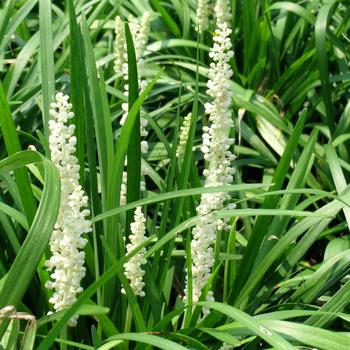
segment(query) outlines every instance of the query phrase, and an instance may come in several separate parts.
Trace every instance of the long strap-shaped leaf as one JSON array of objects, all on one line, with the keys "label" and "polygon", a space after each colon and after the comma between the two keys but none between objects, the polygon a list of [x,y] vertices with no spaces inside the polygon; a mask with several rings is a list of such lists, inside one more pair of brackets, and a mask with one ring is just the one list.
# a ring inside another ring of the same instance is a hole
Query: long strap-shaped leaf
[{"label": "long strap-shaped leaf", "polygon": [[[132,142],[129,142],[127,153],[127,194],[126,192],[127,203],[129,203],[140,199],[140,184],[141,178],[140,174],[141,170],[141,147],[140,124],[140,110],[138,112],[130,135]],[[128,24],[126,22],[125,27],[125,33],[127,46],[128,64],[128,104],[130,109],[137,99],[138,97],[138,75],[136,57],[133,40]],[[126,219],[126,230],[127,236],[130,230],[129,226],[133,219],[133,215],[132,211],[128,211]]]},{"label": "long strap-shaped leaf", "polygon": [[289,339],[297,340],[299,342],[321,350],[348,350],[350,347],[350,340],[348,336],[320,328],[314,327],[307,325],[292,322],[273,320],[266,320],[265,323],[268,328],[284,336]]},{"label": "long strap-shaped leaf", "polygon": [[342,311],[348,304],[350,296],[350,280],[344,284],[341,289],[326,302],[318,311],[324,312],[328,312],[331,314],[325,313],[327,314],[315,315],[311,316],[310,318],[305,321],[305,324],[311,325],[317,327],[325,327],[323,326],[336,318],[335,313]]},{"label": "long strap-shaped leaf", "polygon": [[[329,144],[325,146],[325,151],[327,158],[328,162],[336,189],[338,193],[339,194],[344,191],[347,186],[346,180],[342,170],[335,150],[332,144]],[[349,229],[350,229],[350,208],[346,207],[343,210]]]},{"label": "long strap-shaped leaf", "polygon": [[242,325],[248,328],[255,334],[263,339],[269,344],[277,349],[290,350],[295,350],[295,347],[289,343],[278,334],[265,326],[263,322],[247,314],[242,311],[231,306],[216,302],[201,302],[200,305],[207,308],[214,309],[234,319]]},{"label": "long strap-shaped leaf", "polygon": [[[259,217],[255,223],[251,237],[250,237],[239,268],[236,281],[236,285],[243,286],[247,280],[259,251],[262,242],[267,232],[267,229],[271,221],[271,217],[264,216],[266,217]],[[271,191],[280,190],[290,167],[290,163],[293,158],[307,115],[307,111],[304,109],[292,133],[272,179],[273,186],[271,186]],[[262,206],[263,209],[271,208],[275,208],[279,200],[279,196],[275,196],[271,197],[266,197]],[[238,295],[239,289],[237,288],[233,295],[233,299]]]},{"label": "long strap-shaped leaf", "polygon": [[[14,122],[12,118],[10,108],[7,101],[1,82],[0,83],[0,124],[2,133],[5,143],[6,149],[9,156],[17,152],[21,151],[21,147],[16,130]],[[23,207],[25,213],[29,224],[31,224],[33,220],[35,214],[36,208],[36,203],[32,192],[30,183],[26,169],[22,168],[15,171],[15,176]]]},{"label": "long strap-shaped leaf", "polygon": [[15,2],[15,0],[12,0],[8,1],[2,13],[2,15],[0,18],[0,45],[6,32],[6,30],[8,26],[11,15]]},{"label": "long strap-shaped leaf", "polygon": [[2,36],[0,42],[0,52],[2,52],[11,40],[12,35],[16,32],[17,29],[28,15],[29,13],[39,0],[29,0],[24,2],[22,6],[14,13],[9,22],[8,16],[12,14],[10,13],[12,4],[9,2],[7,5],[7,7],[0,20],[1,26]]},{"label": "long strap-shaped leaf", "polygon": [[321,9],[317,16],[315,27],[315,37],[316,53],[320,75],[322,90],[323,99],[325,106],[327,123],[331,133],[335,130],[333,107],[331,96],[331,89],[329,81],[328,58],[326,47],[326,39],[328,24],[329,19],[335,6],[337,2],[336,1],[324,5]]},{"label": "long strap-shaped leaf", "polygon": [[106,340],[107,343],[98,348],[98,350],[106,350],[114,348],[115,345],[119,344],[116,340],[129,340],[134,341],[138,343],[142,343],[151,345],[157,348],[167,350],[184,350],[188,348],[172,341],[155,335],[142,333],[124,333],[111,337]]},{"label": "long strap-shaped leaf", "polygon": [[[305,184],[307,174],[309,174],[310,160],[312,166],[313,160],[312,155],[314,151],[314,147],[316,142],[318,132],[315,128],[309,138],[308,143],[304,149],[293,172],[291,176],[288,184],[287,189],[300,188],[304,187],[304,182]],[[279,238],[282,233],[286,231],[287,225],[290,219],[287,217],[279,218],[281,217],[276,216],[273,220],[269,228],[269,235],[273,235]],[[281,200],[279,204],[279,209],[291,209],[295,208],[296,204],[302,193],[297,194],[293,195],[286,193]],[[262,246],[257,259],[255,263],[257,265],[259,264],[259,260],[263,260],[265,256],[271,249],[274,244],[274,240],[265,240]]]},{"label": "long strap-shaped leaf", "polygon": [[48,122],[50,118],[49,112],[55,89],[54,80],[55,77],[54,72],[54,67],[52,27],[51,4],[51,0],[39,0],[39,16],[40,38],[40,62],[41,78],[42,88],[43,104],[42,108],[43,114],[43,119],[45,134],[49,135]]},{"label": "long strap-shaped leaf", "polygon": [[96,67],[96,63],[87,23],[84,14],[82,16],[82,28],[84,43],[84,49],[89,88],[91,92],[89,97],[91,101],[97,145],[97,149],[101,179],[102,203],[102,207],[105,203],[107,192],[107,180],[110,169],[109,166],[113,158],[113,137],[111,124],[109,115],[103,107],[101,92],[99,85],[99,80]]},{"label": "long strap-shaped leaf", "polygon": [[[245,305],[246,301],[248,297],[270,268],[281,256],[288,246],[306,231],[310,229],[318,231],[320,226],[321,228],[326,226],[333,219],[329,218],[322,218],[310,217],[301,221],[294,226],[286,233],[279,240],[266,256],[259,266],[256,266],[254,273],[250,274],[246,284],[240,288],[239,295],[236,300],[236,305]],[[341,202],[337,199],[334,200],[316,211],[315,214],[328,215],[333,217],[345,206],[344,202],[349,201],[350,197],[349,188],[340,196]],[[289,265],[293,266],[298,260],[295,252],[292,257],[293,261],[288,261]],[[301,246],[297,248],[301,251]],[[285,259],[288,260],[289,256]],[[302,256],[305,253],[301,253]]]},{"label": "long strap-shaped leaf", "polygon": [[252,191],[260,189],[266,188],[266,184],[242,184],[238,185],[233,185],[213,187],[201,187],[184,190],[180,190],[163,193],[157,195],[152,197],[142,199],[132,203],[128,203],[127,205],[118,207],[105,212],[92,218],[92,222],[97,222],[109,217],[114,216],[121,213],[135,208],[139,206],[157,203],[170,199],[189,196],[198,195],[205,193],[230,192],[235,192],[245,190],[250,190]]},{"label": "long strap-shaped leaf", "polygon": [[79,161],[80,169],[80,183],[84,185],[84,169],[85,147],[85,116],[86,110],[84,104],[84,84],[81,83],[84,81],[84,71],[82,67],[84,63],[82,55],[83,44],[77,21],[74,5],[72,0],[68,0],[69,20],[71,41],[70,42],[70,97],[74,114],[74,123],[76,126],[75,134],[77,138],[76,155]]},{"label": "long strap-shaped leaf", "polygon": [[[161,71],[156,76],[143,92],[140,95],[133,105],[128,114],[128,116],[124,124],[119,138],[115,147],[116,151],[112,166],[109,174],[108,183],[108,188],[106,210],[110,210],[119,206],[120,198],[120,192],[122,181],[122,175],[124,167],[125,158],[134,124],[142,104],[152,89],[156,81],[160,78]],[[118,249],[117,222],[117,216],[112,216],[107,222],[107,227],[105,234],[106,243],[117,258],[121,255]],[[105,304],[108,305],[113,301],[113,295],[116,291],[109,287],[110,288],[105,288],[104,297],[105,295]],[[112,264],[106,252],[105,257],[105,263],[104,270],[106,271]]]},{"label": "long strap-shaped leaf", "polygon": [[[55,224],[60,204],[60,177],[57,169],[49,160],[35,152],[22,152],[14,155],[0,162],[0,174],[13,170],[30,162],[37,161],[38,157],[42,161],[45,172],[45,183],[40,204],[26,238],[8,273],[0,291],[0,308],[9,305],[18,305],[27,289],[30,283],[47,246]],[[27,161],[19,163],[20,156],[25,156]],[[0,330],[0,337],[2,336],[1,329]]]}]

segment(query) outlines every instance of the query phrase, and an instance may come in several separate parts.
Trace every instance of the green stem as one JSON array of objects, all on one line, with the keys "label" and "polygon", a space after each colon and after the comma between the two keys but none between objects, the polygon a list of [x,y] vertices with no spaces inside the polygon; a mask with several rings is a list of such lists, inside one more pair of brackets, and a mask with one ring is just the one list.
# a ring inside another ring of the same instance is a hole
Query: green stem
[{"label": "green stem", "polygon": [[[63,340],[68,340],[67,333],[67,326],[63,327],[60,333],[60,339]],[[67,344],[62,342],[60,344],[60,350],[67,350]]]}]

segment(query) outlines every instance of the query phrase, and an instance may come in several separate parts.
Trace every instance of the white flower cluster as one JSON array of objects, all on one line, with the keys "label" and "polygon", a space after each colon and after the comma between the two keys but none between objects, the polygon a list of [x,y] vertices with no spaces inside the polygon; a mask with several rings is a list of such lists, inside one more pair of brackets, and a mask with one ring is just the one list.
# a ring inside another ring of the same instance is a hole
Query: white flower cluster
[{"label": "white flower cluster", "polygon": [[196,26],[195,25],[197,32],[201,34],[206,30],[208,29],[209,21],[209,12],[210,14],[209,7],[209,1],[207,0],[198,0],[197,2],[197,6],[196,17],[197,21]]},{"label": "white flower cluster", "polygon": [[216,19],[216,26],[218,26],[223,23],[226,22],[228,23],[231,19],[232,14],[231,13],[230,5],[229,0],[216,0],[216,2],[214,8],[214,15]]},{"label": "white flower cluster", "polygon": [[[143,278],[145,272],[141,267],[147,262],[144,256],[146,251],[145,247],[144,247],[126,263],[124,264],[125,272],[125,276],[129,279],[131,287],[136,295],[141,297],[145,296],[143,289],[144,285]],[[134,222],[130,226],[132,234],[130,236],[130,243],[126,247],[128,254],[140,245],[146,240],[145,231],[146,231],[145,224],[146,220],[142,212],[142,208],[140,206],[136,208],[134,216]],[[124,288],[121,292],[125,293]]]},{"label": "white flower cluster", "polygon": [[125,205],[127,201],[126,199],[127,187],[127,172],[125,171],[123,171],[122,177],[122,181],[120,193],[120,205]]},{"label": "white flower cluster", "polygon": [[115,42],[115,56],[114,69],[117,74],[118,74],[122,71],[123,65],[125,62],[126,46],[123,22],[119,16],[118,15],[115,19],[115,37],[116,35]]},{"label": "white flower cluster", "polygon": [[[56,94],[56,102],[52,103],[50,113],[53,119],[49,121],[50,136],[49,137],[49,145],[51,153],[51,159],[57,168],[60,174],[61,184],[61,198],[60,207],[57,220],[49,243],[52,255],[50,259],[45,262],[46,267],[51,271],[51,280],[46,283],[46,288],[55,290],[52,296],[49,300],[53,305],[56,311],[68,308],[76,301],[77,294],[82,292],[81,281],[85,274],[84,260],[85,255],[82,250],[88,241],[81,236],[91,231],[91,222],[85,218],[91,213],[88,209],[80,210],[87,205],[88,199],[79,183],[79,168],[78,161],[74,154],[76,149],[76,138],[74,135],[75,125],[66,125],[69,120],[75,115],[71,111],[72,106],[68,101],[68,96],[63,95],[61,92]],[[70,326],[75,326],[78,316],[76,315],[70,321]]]},{"label": "white flower cluster", "polygon": [[[141,93],[146,87],[148,83],[141,78],[144,74],[144,68],[143,55],[149,36],[151,15],[149,12],[145,12],[140,20],[132,16],[129,17],[129,21],[130,29],[133,39],[135,51],[137,65],[139,85]],[[124,94],[127,98],[129,94],[128,77],[128,68],[126,48],[124,44],[124,62],[122,65],[122,69],[124,77],[126,83],[124,87]],[[146,129],[148,122],[144,117],[144,113],[141,109],[140,116],[140,131],[141,137],[145,137],[149,134]],[[126,118],[128,114],[128,102],[122,104],[123,114],[120,123],[122,126],[125,122]],[[147,141],[142,140],[141,143],[141,153],[147,153],[148,149],[148,145]]]},{"label": "white flower cluster", "polygon": [[[230,166],[235,157],[230,151],[230,146],[234,143],[234,139],[229,137],[230,130],[233,126],[232,112],[231,108],[233,95],[230,80],[233,74],[229,62],[233,55],[232,46],[230,38],[231,31],[226,22],[220,24],[215,32],[214,43],[209,55],[212,60],[208,74],[209,78],[207,85],[207,94],[212,98],[212,102],[205,103],[205,111],[209,115],[210,127],[203,127],[203,144],[201,148],[205,159],[209,163],[209,167],[203,173],[206,178],[206,187],[212,187],[226,185],[232,182],[235,169]],[[203,194],[202,199],[206,208],[210,211],[219,209],[225,200],[230,197],[224,193],[216,193],[214,194]],[[209,200],[205,199],[209,196]],[[201,212],[201,207],[198,208]]]},{"label": "white flower cluster", "polygon": [[234,348],[234,347],[226,343],[223,343],[223,344],[220,348],[219,350],[233,350]]},{"label": "white flower cluster", "polygon": [[[205,187],[223,186],[232,183],[235,169],[230,166],[235,157],[230,151],[230,146],[234,143],[234,139],[228,137],[233,124],[231,109],[232,92],[230,80],[233,73],[229,64],[230,59],[233,55],[232,46],[230,39],[231,30],[225,22],[218,26],[214,40],[214,45],[210,52],[211,63],[208,75],[207,94],[212,98],[212,102],[206,103],[205,108],[207,114],[209,114],[210,127],[203,127],[203,144],[201,149],[208,164],[208,168],[204,170],[205,182]],[[213,211],[224,208],[224,202],[230,197],[225,193],[206,193],[201,196],[201,201],[197,209],[197,213],[200,217],[192,232],[193,238],[191,243],[192,265],[192,273],[193,303],[198,302],[202,290],[210,278],[214,260],[212,245],[215,241],[216,231],[226,228],[225,221],[217,220]],[[211,292],[208,297],[212,299]]]},{"label": "white flower cluster", "polygon": [[151,13],[146,11],[140,19],[134,17],[130,15],[129,20],[130,29],[134,42],[135,51],[136,57],[136,61],[139,63],[143,56],[145,48],[149,38],[150,29]]},{"label": "white flower cluster", "polygon": [[[125,205],[127,204],[127,200],[126,196],[127,192],[127,172],[125,171],[123,171],[122,177],[122,181],[120,193],[120,205]],[[145,181],[140,181],[140,192],[145,191],[146,187]],[[141,171],[142,175],[147,175],[147,170],[142,167],[141,166]]]},{"label": "white flower cluster", "polygon": [[184,118],[183,123],[180,129],[180,133],[178,146],[176,151],[176,155],[178,159],[179,158],[182,157],[185,151],[185,149],[187,141],[190,128],[192,114],[190,113]]}]

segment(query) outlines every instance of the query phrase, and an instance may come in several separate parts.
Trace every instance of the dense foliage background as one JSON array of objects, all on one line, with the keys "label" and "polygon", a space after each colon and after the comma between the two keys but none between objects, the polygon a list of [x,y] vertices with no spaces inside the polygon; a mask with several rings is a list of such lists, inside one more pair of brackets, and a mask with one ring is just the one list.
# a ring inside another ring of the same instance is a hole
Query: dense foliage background
[{"label": "dense foliage background", "polygon": [[[202,302],[194,308],[183,302],[186,268],[190,263],[190,240],[200,194],[207,190],[201,186],[204,163],[200,149],[202,126],[208,123],[203,106],[207,102],[206,83],[214,22],[206,34],[196,37],[196,1],[188,0],[74,0],[60,1],[38,0],[4,0],[0,13],[0,157],[0,328],[1,346],[6,349],[112,349],[218,349],[225,343],[236,349],[303,349],[350,350],[349,316],[350,284],[349,195],[350,147],[349,59],[350,9],[348,1],[231,1],[234,56],[232,60],[234,101],[236,175],[234,184],[223,189],[231,194],[231,206],[216,215],[231,218],[232,231],[218,233],[215,248],[215,266],[211,284],[216,302]],[[48,136],[49,105],[56,90],[69,94],[75,115],[80,181],[89,197],[94,231],[87,236],[89,242],[85,249],[87,274],[83,282],[84,290],[72,308],[47,316],[49,292],[44,286],[49,276],[42,263],[49,254],[48,245],[59,207],[59,176],[49,159]],[[114,18],[118,15],[126,21],[130,13],[139,18],[146,10],[152,13],[151,32],[144,59],[148,88],[135,103],[123,128],[119,124],[124,101],[122,75],[114,72]],[[135,297],[123,273],[123,264],[131,257],[125,255],[124,240],[136,205],[142,205],[147,216],[147,254],[145,298]],[[139,169],[141,158],[130,151],[133,144],[133,122],[142,103],[149,125],[149,151],[141,163],[148,168],[145,191],[139,196],[137,177],[129,183],[129,204],[118,207],[124,159],[128,151],[128,172]],[[192,111],[192,124],[183,158],[176,157],[178,134],[183,118]],[[74,313],[81,314],[76,328],[65,327]],[[201,318],[202,305],[211,310],[207,317]],[[33,144],[38,151],[27,150]]]}]

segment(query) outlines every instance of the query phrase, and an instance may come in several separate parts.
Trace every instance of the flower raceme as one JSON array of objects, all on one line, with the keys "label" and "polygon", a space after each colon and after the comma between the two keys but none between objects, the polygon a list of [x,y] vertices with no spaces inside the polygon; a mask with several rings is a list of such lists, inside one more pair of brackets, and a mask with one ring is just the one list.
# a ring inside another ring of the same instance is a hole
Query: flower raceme
[{"label": "flower raceme", "polygon": [[180,133],[178,146],[176,152],[176,157],[178,158],[182,158],[183,154],[184,156],[187,141],[189,132],[190,130],[191,120],[192,114],[190,113],[184,118],[183,123],[180,129]]},{"label": "flower raceme", "polygon": [[197,30],[199,34],[201,34],[206,30],[208,29],[209,21],[209,12],[210,14],[209,7],[209,1],[207,0],[198,0],[197,3],[197,7],[196,16],[197,20],[196,29]]},{"label": "flower raceme", "polygon": [[[142,265],[146,264],[145,253],[147,249],[143,248],[135,255],[128,262],[124,264],[125,272],[125,276],[129,279],[131,287],[136,295],[141,297],[145,296],[143,289],[144,285],[143,278],[145,272],[142,268]],[[145,224],[146,220],[142,212],[142,208],[138,206],[135,211],[134,218],[134,222],[130,226],[131,229],[130,242],[126,247],[128,254],[140,245],[146,240],[145,231],[146,229]],[[125,293],[124,288],[121,292]]]},{"label": "flower raceme", "polygon": [[[79,168],[78,161],[74,154],[77,139],[74,135],[75,124],[67,125],[68,121],[75,115],[71,111],[72,106],[68,101],[68,97],[59,91],[56,96],[56,101],[51,104],[50,114],[53,119],[49,121],[50,136],[49,143],[52,161],[59,171],[61,183],[61,201],[57,220],[49,243],[52,256],[44,263],[51,273],[51,280],[46,283],[46,288],[55,290],[49,301],[57,311],[70,307],[76,300],[77,294],[82,292],[81,281],[85,275],[84,259],[85,255],[82,250],[88,241],[81,236],[91,231],[91,222],[85,218],[91,213],[86,209],[81,209],[87,206],[88,199],[79,183]],[[70,321],[70,326],[75,326],[78,316],[76,315]]]},{"label": "flower raceme", "polygon": [[[232,46],[230,39],[231,30],[226,22],[219,24],[214,37],[214,44],[209,54],[212,61],[208,74],[207,93],[212,101],[205,104],[205,110],[209,117],[210,125],[203,128],[203,143],[201,148],[208,165],[203,174],[205,178],[205,187],[223,186],[232,183],[235,170],[231,165],[235,157],[229,150],[235,140],[229,137],[230,130],[233,126],[231,106],[232,94],[230,79],[233,73],[230,67],[229,62],[233,55]],[[192,299],[194,303],[198,302],[202,291],[211,276],[211,270],[214,264],[213,244],[216,237],[216,231],[228,228],[223,220],[217,220],[213,211],[224,208],[224,202],[230,197],[225,193],[206,193],[201,196],[201,200],[196,212],[200,216],[192,232],[193,236],[191,244],[192,266]],[[214,295],[210,292],[208,295],[211,300]]]},{"label": "flower raceme", "polygon": [[209,28],[210,20],[210,16],[211,12],[213,12],[215,23],[217,27],[225,22],[227,23],[231,20],[232,14],[231,15],[230,0],[216,0],[214,5],[212,9],[209,0],[197,0],[196,20],[197,22],[195,27],[199,34],[201,34]]},{"label": "flower raceme", "polygon": [[117,74],[119,74],[122,70],[124,62],[125,64],[126,46],[123,22],[119,16],[118,15],[115,19],[115,54],[114,69]]},{"label": "flower raceme", "polygon": [[216,0],[214,8],[214,16],[216,20],[216,26],[220,26],[219,25],[224,23],[224,22],[228,23],[231,19],[232,16],[230,6],[229,0]]},{"label": "flower raceme", "polygon": [[[142,17],[139,19],[129,15],[129,23],[134,45],[135,51],[138,75],[138,82],[141,92],[147,87],[147,81],[142,79],[144,72],[143,54],[149,37],[151,15],[149,12],[145,12]],[[116,57],[115,64],[115,69],[118,74],[121,66],[121,68],[125,82],[124,91],[125,97],[128,97],[129,93],[128,76],[128,69],[127,54],[124,29],[121,23],[119,15],[116,19],[116,27],[115,31],[116,35],[116,42],[115,46],[116,50],[115,57]],[[143,117],[143,112],[141,109],[140,116],[140,131],[141,137],[146,137],[148,134],[146,128],[148,124],[147,120]],[[120,123],[122,125],[124,124],[127,116],[129,107],[127,102],[122,104],[123,114]],[[141,143],[141,153],[147,153],[148,149],[148,143],[144,139]]]}]

